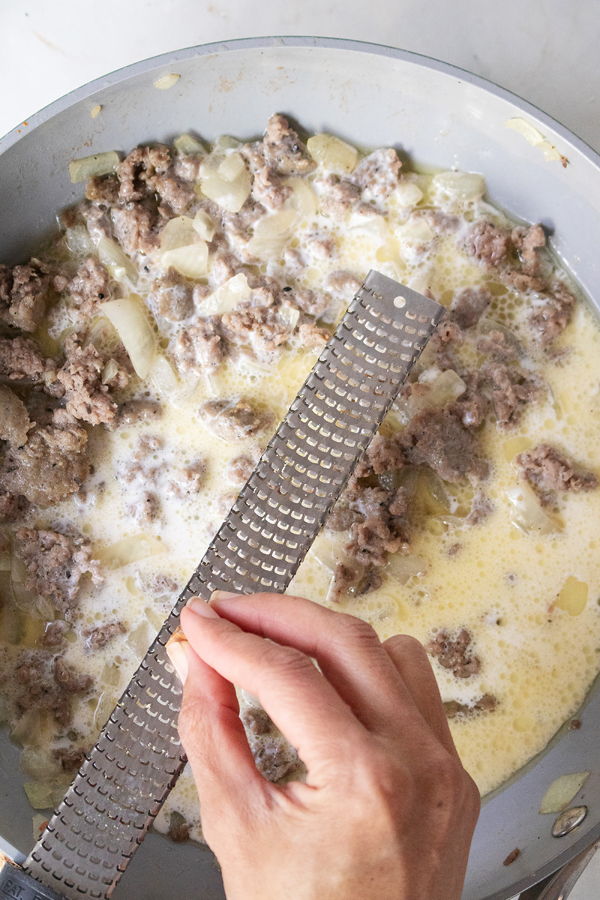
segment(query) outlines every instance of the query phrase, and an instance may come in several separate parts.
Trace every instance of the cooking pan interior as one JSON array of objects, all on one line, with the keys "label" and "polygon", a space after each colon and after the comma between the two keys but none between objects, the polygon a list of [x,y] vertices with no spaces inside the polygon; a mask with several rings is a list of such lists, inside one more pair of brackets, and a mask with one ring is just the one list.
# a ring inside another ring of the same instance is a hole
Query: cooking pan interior
[{"label": "cooking pan interior", "polygon": [[[24,123],[0,141],[0,260],[14,263],[29,253],[54,224],[56,211],[81,197],[81,186],[70,184],[66,164],[71,158],[111,149],[126,150],[142,141],[167,140],[188,129],[210,140],[224,132],[245,138],[258,133],[272,111],[285,112],[311,131],[328,130],[363,146],[393,145],[422,165],[477,171],[486,176],[491,200],[523,220],[542,221],[552,233],[552,245],[596,305],[600,302],[600,169],[598,157],[577,138],[524,102],[460,70],[400,51],[353,42],[306,38],[253,39],[189,49],[131,66],[74,92]],[[548,749],[507,785],[486,800],[475,837],[464,896],[466,900],[505,899],[552,871],[600,833],[600,778],[595,734],[600,716],[600,689],[593,689],[581,714],[582,729],[560,733]],[[149,836],[113,896],[157,900],[172,896],[213,900],[223,897],[218,871],[209,851]],[[17,777],[18,751],[0,735],[0,834],[24,853],[32,845],[31,814]],[[561,840],[551,837],[552,816],[539,816],[537,809],[548,784],[560,774],[586,770],[593,772],[578,799],[590,808],[585,822]],[[505,123],[514,116],[524,118],[541,132],[569,161],[550,160]],[[169,90],[158,90],[153,83],[167,72],[181,76]],[[509,868],[501,862],[517,846],[522,853]],[[95,119],[89,111],[98,104],[103,108]]]}]

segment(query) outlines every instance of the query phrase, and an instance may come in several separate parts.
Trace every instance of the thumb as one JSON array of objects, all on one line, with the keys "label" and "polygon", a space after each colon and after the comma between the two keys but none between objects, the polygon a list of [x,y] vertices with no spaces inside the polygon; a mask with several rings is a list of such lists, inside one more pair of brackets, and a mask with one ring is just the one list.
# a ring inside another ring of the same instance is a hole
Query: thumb
[{"label": "thumb", "polygon": [[213,830],[212,821],[230,819],[229,814],[239,817],[250,811],[267,784],[256,768],[239,715],[239,707],[234,686],[211,668],[197,654],[179,631],[165,647],[171,662],[183,683],[183,697],[178,726],[181,740],[192,770],[202,808],[203,827],[209,831]]}]

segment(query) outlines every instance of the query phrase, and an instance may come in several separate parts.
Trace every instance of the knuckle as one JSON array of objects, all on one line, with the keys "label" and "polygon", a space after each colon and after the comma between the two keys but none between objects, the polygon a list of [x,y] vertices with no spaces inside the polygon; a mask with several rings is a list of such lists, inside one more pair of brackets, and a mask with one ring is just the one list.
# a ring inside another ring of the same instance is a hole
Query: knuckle
[{"label": "knuckle", "polygon": [[297,649],[276,644],[266,643],[263,659],[265,667],[274,669],[281,673],[292,674],[296,675],[301,673],[312,672],[315,668],[310,660],[304,653]]}]

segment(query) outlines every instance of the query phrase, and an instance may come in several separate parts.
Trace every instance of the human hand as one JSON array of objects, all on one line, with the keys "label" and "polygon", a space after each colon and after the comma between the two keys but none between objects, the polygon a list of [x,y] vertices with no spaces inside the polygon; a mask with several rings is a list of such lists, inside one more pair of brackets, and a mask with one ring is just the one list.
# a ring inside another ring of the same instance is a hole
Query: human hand
[{"label": "human hand", "polygon": [[[181,622],[186,640],[168,644],[169,655],[185,686],[178,728],[200,795],[204,836],[220,863],[228,900],[456,900],[460,897],[471,839],[479,809],[479,793],[456,754],[431,666],[421,645],[413,638],[399,635],[381,643],[373,629],[360,620],[298,598],[265,594],[238,596],[217,592],[208,604],[195,599],[182,611]],[[295,747],[308,770],[306,783],[269,784],[256,769],[239,716],[234,683],[255,695],[281,731]]]}]

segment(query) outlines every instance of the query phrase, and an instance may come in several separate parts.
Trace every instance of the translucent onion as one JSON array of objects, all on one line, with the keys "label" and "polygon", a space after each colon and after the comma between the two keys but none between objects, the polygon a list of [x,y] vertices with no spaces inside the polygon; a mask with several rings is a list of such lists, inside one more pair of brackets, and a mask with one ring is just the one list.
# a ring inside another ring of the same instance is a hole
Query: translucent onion
[{"label": "translucent onion", "polygon": [[229,183],[233,182],[241,176],[246,170],[245,164],[243,158],[239,152],[233,152],[228,154],[218,167],[217,172],[220,177]]},{"label": "translucent onion", "polygon": [[205,241],[198,238],[196,243],[185,246],[181,246],[164,252],[161,256],[161,265],[163,269],[173,268],[185,277],[195,280],[205,277],[208,271],[208,247]]},{"label": "translucent onion", "polygon": [[540,500],[528,484],[524,482],[506,492],[506,497],[511,507],[511,523],[520,530],[528,534],[533,533],[549,534],[563,531],[563,523],[560,517],[547,511],[541,504]]},{"label": "translucent onion", "polygon": [[109,384],[118,373],[120,367],[116,360],[111,357],[107,362],[102,372],[102,384]]},{"label": "translucent onion", "polygon": [[177,152],[182,155],[205,155],[207,151],[202,142],[192,135],[187,133],[177,136],[173,143]]},{"label": "translucent onion", "polygon": [[[231,213],[237,213],[242,207],[250,194],[251,188],[251,176],[245,165],[233,180],[228,180],[233,168],[237,165],[234,161],[231,167],[224,164],[228,161],[224,160],[217,168],[214,164],[203,163],[200,169],[200,189],[202,194],[215,202],[222,208]],[[219,172],[224,165],[226,178]]]},{"label": "translucent onion", "polygon": [[162,397],[167,397],[181,389],[182,385],[171,363],[161,354],[156,357],[153,367],[149,374],[148,380],[153,389]]},{"label": "translucent onion", "polygon": [[134,562],[165,553],[167,548],[160,537],[145,532],[127,536],[110,545],[99,545],[94,548],[94,557],[111,569],[117,569]]},{"label": "translucent onion", "polygon": [[309,182],[302,178],[298,177],[289,177],[284,180],[284,184],[291,188],[292,192],[285,202],[284,208],[294,210],[297,214],[299,220],[307,219],[312,217],[316,214],[317,208],[317,199],[314,191]]},{"label": "translucent onion", "polygon": [[540,805],[539,814],[555,814],[569,806],[574,798],[579,792],[589,777],[590,772],[586,771],[568,774],[560,776],[552,782],[546,791]]},{"label": "translucent onion", "polygon": [[199,236],[195,228],[193,219],[187,216],[182,215],[169,220],[160,232],[160,249],[163,253],[167,251],[192,244],[199,240]]},{"label": "translucent onion", "polygon": [[69,170],[70,179],[72,183],[77,183],[86,181],[92,177],[105,175],[115,171],[120,161],[118,153],[114,151],[103,152],[71,161],[68,166]]},{"label": "translucent onion", "polygon": [[427,570],[427,564],[422,558],[412,555],[393,554],[391,557],[385,569],[385,574],[402,585],[406,584],[411,578],[422,576]]},{"label": "translucent onion", "polygon": [[64,235],[65,242],[69,250],[76,256],[84,256],[94,252],[95,248],[87,228],[83,225],[78,225],[66,229]]},{"label": "translucent onion", "polygon": [[216,230],[215,224],[210,216],[203,210],[199,210],[192,221],[194,230],[201,239],[208,242],[212,241]]},{"label": "translucent onion", "polygon": [[566,580],[558,595],[554,605],[572,616],[579,615],[586,607],[588,600],[589,591],[588,584],[577,579],[573,576],[569,576]]},{"label": "translucent onion", "polygon": [[114,279],[119,282],[128,282],[132,285],[135,285],[137,280],[137,270],[135,266],[116,241],[106,237],[102,237],[99,241],[97,247],[97,251],[99,259],[106,267]]},{"label": "translucent onion", "polygon": [[485,181],[483,176],[475,173],[448,171],[439,173],[433,177],[431,184],[432,193],[441,199],[462,203],[468,202],[480,199],[485,192]]},{"label": "translucent onion", "polygon": [[143,379],[147,378],[155,361],[157,350],[157,338],[156,333],[151,324],[148,312],[141,299],[134,294],[129,297],[108,301],[100,305],[101,311],[109,320],[118,333],[121,340],[130,358],[133,367],[137,375]]},{"label": "translucent onion", "polygon": [[201,301],[201,310],[203,315],[220,315],[231,312],[237,308],[241,303],[249,301],[251,297],[251,291],[246,277],[243,273],[239,273],[226,281],[210,295]]},{"label": "translucent onion", "polygon": [[277,212],[265,215],[255,223],[253,235],[247,246],[250,253],[260,258],[265,259],[279,255],[285,245],[293,236],[294,228],[298,221],[298,216],[295,210],[285,208]]},{"label": "translucent onion", "polygon": [[307,142],[307,150],[313,158],[323,169],[339,173],[347,174],[353,171],[358,161],[358,152],[356,148],[332,135],[324,133],[320,133],[309,138]]},{"label": "translucent onion", "polygon": [[173,87],[177,83],[181,76],[180,74],[176,73],[168,73],[158,78],[158,79],[153,82],[154,87],[159,90],[167,90]]},{"label": "translucent onion", "polygon": [[[57,790],[56,786],[52,781],[44,782],[31,781],[33,782],[24,782],[23,787],[30,804],[33,809],[53,809],[57,803]],[[58,803],[64,794],[64,787],[58,800]]]},{"label": "translucent onion", "polygon": [[394,192],[394,196],[399,206],[403,208],[408,208],[416,206],[424,196],[422,190],[413,181],[407,180],[401,180]]}]

